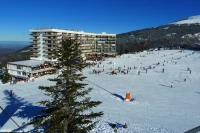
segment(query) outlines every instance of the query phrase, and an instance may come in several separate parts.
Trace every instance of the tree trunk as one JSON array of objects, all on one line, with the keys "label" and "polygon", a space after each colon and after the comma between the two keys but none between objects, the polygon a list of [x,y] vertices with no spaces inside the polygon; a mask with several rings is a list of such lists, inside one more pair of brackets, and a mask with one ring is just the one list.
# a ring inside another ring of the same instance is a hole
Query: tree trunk
[{"label": "tree trunk", "polygon": [[67,133],[68,127],[68,120],[65,120],[64,128],[64,132],[62,133]]}]

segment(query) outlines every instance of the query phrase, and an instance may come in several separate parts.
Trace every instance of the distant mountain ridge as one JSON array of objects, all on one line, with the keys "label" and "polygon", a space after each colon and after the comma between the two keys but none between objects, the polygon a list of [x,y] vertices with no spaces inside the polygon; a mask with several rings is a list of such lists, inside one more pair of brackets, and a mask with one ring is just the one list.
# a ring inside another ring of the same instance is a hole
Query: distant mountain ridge
[{"label": "distant mountain ridge", "polygon": [[8,62],[17,61],[26,60],[30,59],[30,50],[29,52],[30,48],[30,45],[29,45],[25,47],[24,48],[16,50],[15,52],[4,55],[0,55],[0,68],[5,67],[7,63]]},{"label": "distant mountain ridge", "polygon": [[122,50],[125,52],[131,52],[138,51],[152,47],[178,47],[176,46],[185,47],[196,47],[198,43],[199,45],[200,43],[200,15],[196,16],[194,16],[184,19],[168,24],[150,28],[143,29],[120,34],[117,35],[117,52],[119,52]]},{"label": "distant mountain ridge", "polygon": [[9,48],[20,49],[25,47],[29,45],[31,43],[28,41],[0,41],[0,48]]},{"label": "distant mountain ridge", "polygon": [[12,53],[17,51],[18,50],[19,50],[29,45],[29,42],[27,41],[0,41],[0,55],[4,55]]}]

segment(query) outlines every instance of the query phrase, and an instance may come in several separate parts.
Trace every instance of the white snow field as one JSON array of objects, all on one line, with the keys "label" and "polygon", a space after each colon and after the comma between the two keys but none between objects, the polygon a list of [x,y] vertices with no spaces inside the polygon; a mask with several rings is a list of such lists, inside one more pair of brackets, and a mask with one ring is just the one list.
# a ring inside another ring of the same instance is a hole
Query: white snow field
[{"label": "white snow field", "polygon": [[[100,118],[98,118],[99,122],[96,127],[91,133],[114,133],[113,124],[118,124],[118,125],[127,123],[128,128],[118,128],[117,133],[182,133],[187,131],[200,125],[200,53],[187,50],[183,52],[179,50],[165,50],[160,51],[143,52],[135,54],[127,54],[114,58],[108,58],[99,65],[84,69],[83,74],[88,77],[85,82],[88,83],[88,87],[92,87],[93,89],[89,96],[94,100],[102,101],[102,104],[92,110],[97,111],[103,111],[104,115]],[[56,84],[47,80],[49,78],[57,76],[55,75],[48,75],[36,79],[32,82],[24,83],[24,82],[13,85],[7,84],[0,84],[0,106],[8,112],[11,117],[21,128],[19,128],[0,108],[0,132],[7,131],[16,131],[20,132],[25,131],[35,132],[34,131],[32,126],[24,126],[24,124],[30,120],[42,107],[37,102],[48,97],[44,96],[44,92],[38,89],[39,85],[52,85]],[[119,66],[123,70],[125,65],[126,72],[128,67],[132,67],[128,74],[119,73],[116,75],[110,75],[110,73],[114,62],[117,70]],[[134,65],[138,68],[143,67],[147,67],[155,65],[155,69],[150,69],[144,70],[140,69],[140,75],[137,74],[138,69],[134,69]],[[124,101],[127,92],[131,92],[131,101]],[[93,69],[103,71],[103,64],[104,66],[104,71],[99,74],[93,73]],[[11,89],[14,93],[13,97],[8,96]],[[191,73],[187,70],[188,66],[191,70]],[[173,81],[173,88],[170,87]],[[164,73],[161,72],[164,67]],[[159,61],[160,65],[156,65]],[[186,83],[184,80],[186,77]]]},{"label": "white snow field", "polygon": [[170,24],[199,24],[200,22],[200,15],[195,15],[197,16],[193,16],[186,18],[188,19],[181,20]]}]

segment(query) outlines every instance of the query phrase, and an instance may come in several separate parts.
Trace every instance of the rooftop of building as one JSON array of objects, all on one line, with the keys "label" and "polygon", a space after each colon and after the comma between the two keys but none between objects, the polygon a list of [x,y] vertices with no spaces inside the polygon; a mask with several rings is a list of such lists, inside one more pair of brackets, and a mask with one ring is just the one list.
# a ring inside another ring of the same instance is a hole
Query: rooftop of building
[{"label": "rooftop of building", "polygon": [[49,28],[44,27],[44,28],[31,29],[28,31],[33,32],[45,32],[43,31],[48,32],[56,32],[71,33],[81,34],[96,35],[114,35],[114,36],[117,34],[107,34],[106,32],[98,33],[91,33],[78,30],[70,30],[66,29],[54,28],[53,27]]},{"label": "rooftop of building", "polygon": [[26,60],[22,61],[18,61],[12,62],[8,62],[8,64],[17,65],[26,66],[35,67],[39,65],[44,64],[45,61],[39,60]]}]

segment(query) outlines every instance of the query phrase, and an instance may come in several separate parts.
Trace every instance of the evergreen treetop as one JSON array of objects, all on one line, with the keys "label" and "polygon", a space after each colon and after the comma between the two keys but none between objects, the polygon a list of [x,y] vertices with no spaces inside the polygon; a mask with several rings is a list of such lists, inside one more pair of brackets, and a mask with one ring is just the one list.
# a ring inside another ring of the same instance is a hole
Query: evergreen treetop
[{"label": "evergreen treetop", "polygon": [[42,126],[46,128],[44,132],[57,132],[57,131],[65,133],[80,133],[84,132],[84,133],[88,132],[93,129],[97,122],[94,119],[103,115],[103,112],[94,112],[90,109],[97,106],[102,103],[99,101],[91,101],[91,97],[88,97],[89,92],[91,92],[92,88],[85,89],[86,84],[84,82],[85,76],[82,75],[82,69],[84,69],[86,65],[85,61],[83,61],[81,55],[80,44],[75,40],[70,39],[62,40],[62,45],[58,45],[56,51],[56,55],[59,59],[62,66],[62,71],[60,75],[53,79],[49,79],[50,81],[59,82],[62,84],[57,84],[53,86],[39,86],[39,90],[40,89],[45,91],[45,95],[49,96],[49,99],[38,102],[46,107],[44,110],[43,110],[36,116],[33,119],[29,124],[34,124],[37,128]]}]

